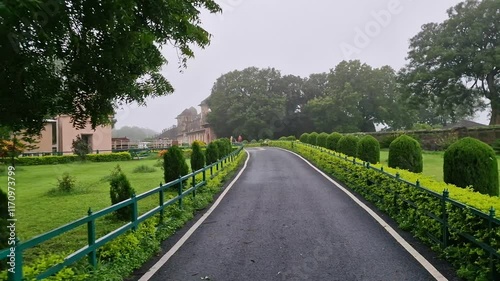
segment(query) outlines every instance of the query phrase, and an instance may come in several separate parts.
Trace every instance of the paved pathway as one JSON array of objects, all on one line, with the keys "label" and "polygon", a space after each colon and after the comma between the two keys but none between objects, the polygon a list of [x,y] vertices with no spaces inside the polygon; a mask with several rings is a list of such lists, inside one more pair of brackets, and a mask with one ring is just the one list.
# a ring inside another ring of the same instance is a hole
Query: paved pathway
[{"label": "paved pathway", "polygon": [[275,148],[249,149],[251,157],[245,172],[210,216],[187,241],[150,280],[164,281],[169,280],[183,281],[194,280],[253,280],[257,281],[272,280],[309,280],[370,281],[435,280],[432,276],[370,216],[346,195],[297,156]]}]

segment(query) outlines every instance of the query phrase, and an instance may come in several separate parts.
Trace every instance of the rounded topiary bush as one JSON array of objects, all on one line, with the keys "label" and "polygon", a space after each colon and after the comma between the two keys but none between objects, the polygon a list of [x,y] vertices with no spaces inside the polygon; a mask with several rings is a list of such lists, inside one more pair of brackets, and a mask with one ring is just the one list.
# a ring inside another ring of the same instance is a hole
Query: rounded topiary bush
[{"label": "rounded topiary bush", "polygon": [[494,150],[489,145],[473,138],[467,137],[457,141],[448,148],[444,153],[443,172],[445,182],[461,187],[471,186],[474,190],[484,194],[488,194],[492,196],[499,196],[498,165]]},{"label": "rounded topiary bush", "polygon": [[295,141],[298,139],[294,136],[292,135],[285,138],[289,141]]},{"label": "rounded topiary bush", "polygon": [[422,150],[420,145],[418,141],[411,137],[407,135],[401,135],[393,141],[389,146],[389,150],[388,165],[389,167],[402,169],[417,173],[421,173],[423,169]]},{"label": "rounded topiary bush", "polygon": [[207,147],[205,152],[206,154],[206,162],[208,165],[217,162],[219,157],[217,144],[213,141],[214,142],[210,142]]},{"label": "rounded topiary bush", "polygon": [[327,148],[327,139],[329,135],[328,134],[323,132],[324,133],[320,133],[317,138],[317,143],[316,143],[317,145],[322,147]]},{"label": "rounded topiary bush", "polygon": [[300,142],[304,143],[308,143],[309,138],[309,134],[307,133],[303,133],[300,137],[300,139],[299,137]]},{"label": "rounded topiary bush", "polygon": [[338,141],[342,138],[342,134],[335,132],[334,132],[330,134],[327,139],[327,147],[328,149],[336,151],[337,149],[337,145]]},{"label": "rounded topiary bush", "polygon": [[314,132],[310,134],[309,133],[308,142],[309,144],[313,145],[317,145],[317,139],[319,135],[318,133]]},{"label": "rounded topiary bush", "polygon": [[192,145],[192,152],[190,160],[191,168],[192,171],[196,171],[203,168],[205,165],[205,156],[202,151],[201,148],[200,144],[198,141],[194,141]]},{"label": "rounded topiary bush", "polygon": [[165,183],[170,182],[179,178],[179,176],[183,176],[189,173],[189,168],[186,162],[181,149],[175,145],[168,149],[168,151],[164,155],[164,177]]},{"label": "rounded topiary bush", "polygon": [[357,153],[357,144],[359,140],[358,137],[351,135],[348,135],[341,137],[337,144],[337,151],[342,153],[348,156],[356,157]]},{"label": "rounded topiary bush", "polygon": [[365,136],[359,140],[357,148],[357,157],[362,160],[373,164],[380,162],[380,145],[378,141],[373,136],[367,135]]}]

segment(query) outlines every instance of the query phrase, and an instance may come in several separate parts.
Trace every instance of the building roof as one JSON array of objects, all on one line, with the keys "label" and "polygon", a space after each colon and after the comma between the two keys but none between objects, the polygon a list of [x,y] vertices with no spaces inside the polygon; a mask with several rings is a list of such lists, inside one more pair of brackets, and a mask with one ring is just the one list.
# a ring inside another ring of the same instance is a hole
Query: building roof
[{"label": "building roof", "polygon": [[198,113],[196,109],[197,108],[191,107],[187,109],[186,109],[180,114],[175,118],[178,119],[179,117],[186,116],[194,116],[198,115]]},{"label": "building roof", "polygon": [[487,125],[486,125],[472,121],[466,120],[462,120],[458,122],[457,123],[448,125],[442,128],[445,129],[449,129],[467,127],[465,128],[482,127],[487,127]]}]

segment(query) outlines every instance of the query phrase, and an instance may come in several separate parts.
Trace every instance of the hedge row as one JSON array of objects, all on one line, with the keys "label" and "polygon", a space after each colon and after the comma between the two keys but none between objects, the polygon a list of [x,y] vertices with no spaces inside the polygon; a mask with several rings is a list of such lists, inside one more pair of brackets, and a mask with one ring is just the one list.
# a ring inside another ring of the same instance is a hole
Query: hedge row
[{"label": "hedge row", "polygon": [[[64,155],[62,156],[52,156],[30,157],[21,157],[16,159],[16,164],[25,166],[40,165],[63,164],[81,161],[77,155]],[[132,159],[130,152],[118,152],[120,153],[96,154],[91,154],[87,155],[87,161],[94,162],[108,162],[123,161],[127,161]],[[9,161],[7,158],[5,161]]]},{"label": "hedge row", "polygon": [[[333,151],[321,152],[319,149],[295,143],[293,150],[290,142],[273,142],[272,145],[295,151],[310,161],[328,174],[339,180],[374,204],[381,210],[390,215],[399,225],[402,229],[411,231],[418,238],[431,246],[455,266],[460,277],[469,280],[500,280],[500,276],[490,269],[489,253],[470,241],[464,238],[463,234],[472,236],[496,250],[500,244],[500,227],[497,220],[493,225],[494,229],[489,231],[487,215],[478,216],[472,208],[462,208],[458,204],[446,203],[449,229],[448,244],[447,248],[442,248],[428,236],[428,233],[435,237],[442,237],[441,224],[427,215],[431,213],[438,217],[442,217],[442,200],[430,192],[407,183],[419,181],[420,186],[441,195],[445,189],[449,191],[450,198],[479,210],[487,214],[492,207],[500,211],[500,198],[492,197],[475,192],[471,189],[465,189],[444,183],[422,175],[403,170],[385,168],[383,172],[379,170],[381,166],[377,165],[368,168],[358,164],[353,164],[353,158],[344,159],[335,155]],[[492,261],[496,272],[500,272],[500,262],[498,258]],[[408,182],[394,178],[395,173]],[[495,214],[498,220],[500,214]],[[413,202],[411,206],[408,202]]]}]

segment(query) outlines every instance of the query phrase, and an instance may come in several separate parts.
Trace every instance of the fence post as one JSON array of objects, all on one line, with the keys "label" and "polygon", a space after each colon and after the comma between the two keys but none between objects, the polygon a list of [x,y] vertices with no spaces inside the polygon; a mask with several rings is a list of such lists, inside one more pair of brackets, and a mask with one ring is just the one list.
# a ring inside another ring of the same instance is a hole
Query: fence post
[{"label": "fence post", "polygon": [[441,200],[441,204],[442,220],[443,221],[442,228],[441,233],[442,231],[442,247],[446,249],[448,242],[449,231],[448,233],[448,216],[446,208],[446,202],[449,196],[449,190],[445,189],[442,196]]},{"label": "fence post", "polygon": [[[490,280],[498,280],[497,272],[494,260],[495,260],[495,257],[491,251],[489,251],[489,258],[490,276]],[[489,211],[488,224],[489,235],[488,240],[489,245],[491,242],[491,237],[495,235],[493,233],[492,231],[493,227],[492,222],[495,218],[496,212],[495,210],[492,206]]]},{"label": "fence post", "polygon": [[135,230],[137,229],[137,225],[138,209],[136,197],[135,193],[133,193],[131,198],[132,200],[132,212],[131,214],[132,230],[136,231]]},{"label": "fence post", "polygon": [[221,169],[222,171],[224,167],[223,163],[224,165],[225,158],[224,161],[221,161]]},{"label": "fence post", "polygon": [[182,176],[179,176],[178,190],[179,202],[179,208],[183,209],[182,201],[182,197],[179,197],[183,195],[182,194],[183,184],[181,178],[182,180]]},{"label": "fence post", "polygon": [[203,181],[205,184],[206,180],[206,168],[204,168],[202,173],[203,177]]},{"label": "fence post", "polygon": [[[90,247],[95,244],[95,222],[93,218],[92,220],[88,221],[87,225],[88,231],[88,243],[89,247]],[[97,267],[96,250],[92,250],[88,255],[88,262],[95,270]],[[88,212],[88,216],[91,216],[93,212],[92,211],[90,207],[89,206]]]},{"label": "fence post", "polygon": [[196,190],[195,186],[196,186],[195,178],[195,174],[193,172],[192,181],[192,187],[194,188],[193,191],[193,198],[195,198],[196,194]]},{"label": "fence post", "polygon": [[213,174],[213,166],[214,165],[210,166],[210,175],[212,178]]},{"label": "fence post", "polygon": [[163,222],[164,214],[164,210],[163,206],[164,202],[164,191],[162,187],[162,183],[160,183],[159,200],[159,206],[161,207],[160,211],[159,224],[162,224]]}]

